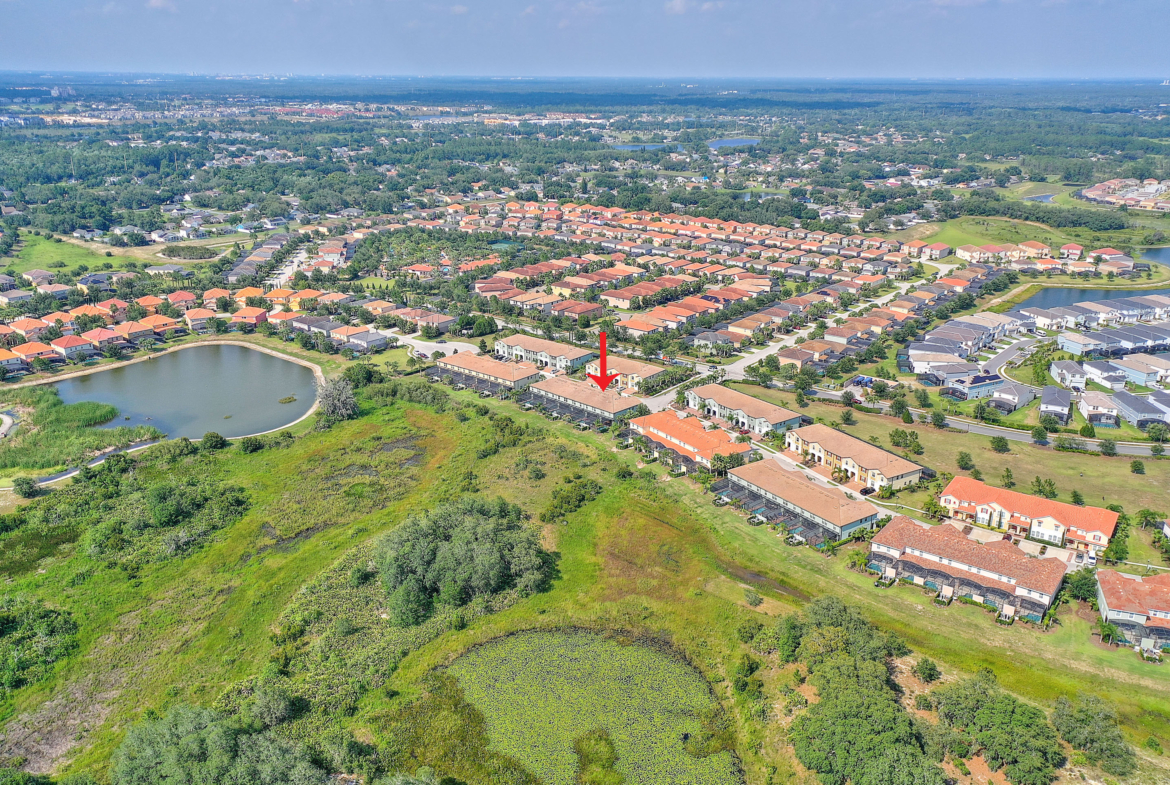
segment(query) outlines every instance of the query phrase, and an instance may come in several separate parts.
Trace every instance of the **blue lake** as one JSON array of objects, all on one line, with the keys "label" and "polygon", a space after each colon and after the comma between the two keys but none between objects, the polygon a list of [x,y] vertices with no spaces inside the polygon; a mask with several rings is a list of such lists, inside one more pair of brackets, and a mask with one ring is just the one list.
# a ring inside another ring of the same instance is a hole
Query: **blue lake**
[{"label": "blue lake", "polygon": [[[309,411],[316,399],[315,380],[310,368],[253,349],[233,345],[212,344],[187,348],[140,362],[57,382],[56,386],[64,403],[93,401],[115,405],[120,413],[108,426],[153,425],[173,439],[179,437],[200,438],[210,430],[231,438],[272,430],[289,425]],[[278,401],[291,395],[295,401],[283,405]]]},{"label": "blue lake", "polygon": [[[661,149],[668,146],[662,143],[632,143],[630,144],[618,144],[612,145],[613,149],[628,151],[644,151]],[[675,148],[680,151],[683,149],[680,145]]]},{"label": "blue lake", "polygon": [[1053,203],[1054,194],[1043,194],[1023,198],[1024,201],[1032,201],[1048,203]]},{"label": "blue lake", "polygon": [[739,138],[737,139],[721,139],[708,142],[708,146],[712,149],[717,149],[725,147],[729,147],[752,146],[760,143],[760,138]]},{"label": "blue lake", "polygon": [[[1108,288],[1045,288],[1021,303],[1017,308],[1033,307],[1048,308],[1065,306],[1086,301],[1101,301],[1125,298],[1131,296],[1155,294],[1170,295],[1170,288],[1132,290]],[[1170,265],[1170,246],[1166,247],[1146,248],[1141,249],[1141,261]]]}]

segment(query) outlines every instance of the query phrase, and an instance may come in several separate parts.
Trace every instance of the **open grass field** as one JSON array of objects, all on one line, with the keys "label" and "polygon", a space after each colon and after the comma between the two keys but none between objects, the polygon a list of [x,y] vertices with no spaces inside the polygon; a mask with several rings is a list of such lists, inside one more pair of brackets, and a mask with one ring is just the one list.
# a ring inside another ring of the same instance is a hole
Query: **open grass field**
[{"label": "open grass field", "polygon": [[22,273],[32,269],[53,269],[50,265],[56,262],[63,262],[67,268],[72,269],[81,264],[87,265],[91,270],[95,270],[104,263],[110,263],[114,269],[124,269],[126,258],[116,255],[109,257],[68,241],[56,242],[25,232],[20,232],[21,246],[13,259],[9,261],[8,267]]},{"label": "open grass field", "polygon": [[699,759],[687,753],[680,730],[695,736],[700,730],[698,716],[714,707],[709,688],[699,673],[675,656],[640,643],[581,632],[532,632],[508,636],[468,651],[447,668],[459,683],[468,702],[485,716],[489,738],[497,750],[520,761],[527,769],[550,785],[572,785],[576,780],[577,761],[572,742],[598,727],[610,733],[618,755],[617,769],[630,782],[667,785],[735,783],[738,779],[729,751]]},{"label": "open grass field", "polygon": [[[965,245],[979,245],[1005,243],[1018,244],[1025,241],[1039,241],[1055,249],[1071,242],[1082,245],[1088,249],[1114,245],[1141,245],[1146,229],[1128,229],[1118,232],[1093,232],[1079,228],[1055,229],[1044,225],[1004,218],[966,216],[939,224],[930,224],[937,230],[920,237],[927,242],[943,242],[955,248]],[[1151,281],[1170,281],[1170,268],[1164,265],[1153,265]],[[1078,283],[1084,286],[1084,281],[1065,275],[1056,275],[1044,279],[1047,284]],[[1110,282],[1104,279],[1093,279],[1090,286],[1127,284],[1123,281]]]},{"label": "open grass field", "polygon": [[[109,263],[114,270],[124,269],[127,262],[133,261],[150,265],[170,263],[195,268],[207,260],[188,260],[165,258],[160,255],[161,245],[151,245],[133,248],[118,248],[99,243],[85,242],[61,235],[61,242],[46,239],[27,231],[20,231],[21,245],[6,267],[21,273],[33,269],[54,269],[49,265],[54,262],[64,262],[66,268],[72,269],[83,263],[93,270],[97,270],[103,263]],[[220,251],[228,250],[235,242],[250,243],[246,236],[240,235],[235,238],[218,238],[214,240],[200,240],[182,243],[184,245],[204,245]],[[105,255],[108,250],[112,256]]]},{"label": "open grass field", "polygon": [[[579,630],[620,633],[613,645],[649,638],[686,659],[693,672],[632,651],[597,655],[608,663],[586,684],[561,655],[532,659],[531,674],[509,670],[518,690],[546,702],[535,681],[566,688],[572,701],[626,689],[628,668],[663,676],[633,679],[664,712],[636,720],[680,734],[694,725],[650,687],[694,709],[703,706],[703,684],[684,675],[697,672],[721,707],[746,783],[816,781],[792,760],[782,721],[759,719],[729,686],[729,674],[745,650],[734,632],[744,620],[788,613],[819,594],[838,595],[953,673],[992,667],[1005,687],[1049,710],[1057,696],[1087,690],[1116,702],[1130,740],[1141,743],[1149,733],[1170,741],[1170,671],[1141,663],[1130,653],[1096,647],[1089,635],[1090,622],[1067,608],[1049,634],[1021,624],[1004,628],[975,607],[936,608],[917,589],[873,589],[871,578],[848,570],[844,559],[786,545],[765,527],[750,527],[736,510],[712,507],[710,496],[689,480],[667,479],[657,464],[642,469],[606,435],[583,433],[498,401],[452,392],[452,404],[477,404],[539,430],[530,442],[479,458],[493,425],[470,409],[438,411],[412,404],[367,405],[360,418],[321,432],[308,432],[289,446],[246,455],[232,448],[202,461],[201,474],[248,490],[249,511],[191,554],[129,570],[111,569],[90,555],[85,538],[68,537],[7,573],[10,591],[31,594],[72,613],[80,627],[78,650],[58,666],[49,680],[21,690],[0,706],[0,755],[21,755],[34,770],[103,771],[130,723],[180,702],[229,706],[238,685],[249,684],[284,649],[272,636],[294,618],[305,618],[307,632],[289,667],[293,686],[309,700],[309,712],[287,728],[293,735],[317,728],[343,729],[413,767],[426,764],[467,782],[536,782],[539,755],[561,783],[570,763],[564,743],[592,723],[580,716],[564,727],[542,725],[541,748],[507,755],[525,707],[492,708],[507,696],[487,694],[487,674],[520,651],[488,663],[480,646],[515,632]],[[349,577],[374,542],[412,511],[428,509],[472,489],[523,506],[557,561],[550,590],[430,626],[407,640],[383,618],[386,599],[375,581],[356,588]],[[559,524],[535,523],[566,475],[599,481],[602,494]],[[1139,495],[1165,500],[1167,476],[1158,462],[1146,477],[1085,476],[1084,492],[1115,482],[1143,483],[1110,491],[1128,508],[1139,506]],[[1079,467],[1107,460],[1039,452],[1008,454],[1022,478],[1041,460],[1064,494]],[[924,461],[953,455],[959,436],[923,428]],[[854,433],[887,434],[896,421],[860,415]],[[680,765],[680,782],[710,760],[681,758],[675,746],[662,753]],[[611,728],[621,767],[642,764]],[[762,669],[765,695],[778,696],[779,667]],[[746,585],[764,597],[755,610],[743,598]],[[994,458],[988,449],[975,457],[990,475]],[[834,408],[815,403],[805,413],[829,417]],[[627,480],[614,476],[624,466],[635,471]]]}]

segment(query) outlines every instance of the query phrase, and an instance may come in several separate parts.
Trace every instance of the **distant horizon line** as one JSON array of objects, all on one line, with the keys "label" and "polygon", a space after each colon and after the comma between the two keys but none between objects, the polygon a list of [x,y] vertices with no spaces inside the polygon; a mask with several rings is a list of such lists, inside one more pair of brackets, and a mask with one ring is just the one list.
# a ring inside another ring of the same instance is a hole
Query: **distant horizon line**
[{"label": "distant horizon line", "polygon": [[[721,82],[733,81],[756,82],[836,82],[873,83],[890,82],[943,83],[966,82],[1029,83],[1072,82],[1109,83],[1154,80],[1160,85],[1169,78],[1165,75],[1091,76],[1064,75],[1060,76],[764,76],[743,75],[717,76],[647,74],[614,76],[610,75],[452,74],[360,73],[316,73],[220,71],[91,70],[0,67],[0,76],[49,77],[54,76],[125,77],[129,76],[146,77],[279,80],[296,79],[348,79],[439,80],[524,81],[566,81],[587,80],[623,82],[649,80],[671,80]],[[690,85],[681,84],[662,87],[686,87]]]}]

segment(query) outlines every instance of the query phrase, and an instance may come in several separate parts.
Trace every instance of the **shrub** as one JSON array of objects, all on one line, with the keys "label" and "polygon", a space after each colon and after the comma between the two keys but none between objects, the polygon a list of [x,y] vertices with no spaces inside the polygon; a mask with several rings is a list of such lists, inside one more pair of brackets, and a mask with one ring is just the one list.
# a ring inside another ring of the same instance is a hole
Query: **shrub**
[{"label": "shrub", "polygon": [[29,499],[36,497],[40,492],[40,488],[35,479],[26,476],[16,477],[13,483],[13,489],[16,494],[22,498]]},{"label": "shrub", "polygon": [[1130,466],[1131,473],[1139,475],[1145,474],[1145,467],[1143,461],[1135,459],[1131,461]]},{"label": "shrub", "polygon": [[1061,737],[1075,749],[1083,751],[1088,759],[1108,774],[1123,777],[1133,773],[1137,768],[1135,752],[1126,742],[1119,727],[1117,715],[1114,709],[1099,698],[1091,695],[1080,695],[1074,702],[1063,696],[1058,698],[1052,720]]},{"label": "shrub", "polygon": [[426,620],[435,604],[462,606],[473,599],[515,588],[523,594],[539,591],[546,583],[550,560],[532,530],[522,525],[521,509],[500,499],[493,504],[469,496],[458,502],[443,505],[419,515],[412,515],[378,544],[375,558],[387,592],[392,620],[399,626],[410,626]]},{"label": "shrub", "polygon": [[202,449],[212,451],[222,449],[228,445],[228,440],[221,435],[215,432],[207,432],[204,435],[200,445]]},{"label": "shrub", "polygon": [[110,778],[113,785],[177,785],[181,783],[198,782],[214,785],[242,782],[278,782],[290,785],[324,785],[327,781],[327,773],[315,765],[304,747],[266,732],[253,733],[215,712],[202,708],[181,705],[173,708],[162,718],[142,722],[132,727],[114,755]]},{"label": "shrub", "polygon": [[924,711],[929,711],[934,709],[933,703],[929,696],[925,694],[919,694],[915,696],[915,708]]},{"label": "shrub", "polygon": [[265,443],[261,438],[253,436],[249,436],[241,439],[238,443],[239,449],[246,454],[254,453],[264,449]]},{"label": "shrub", "polygon": [[42,602],[25,597],[0,596],[0,700],[8,699],[12,691],[25,685],[38,682],[50,673],[55,663],[72,651],[75,646],[76,625],[67,613],[47,608]]},{"label": "shrub", "polygon": [[1010,450],[1010,445],[1008,439],[1002,436],[996,436],[990,438],[990,444],[993,451],[997,453],[1008,453]]},{"label": "shrub", "polygon": [[762,604],[763,598],[758,593],[751,589],[745,589],[744,592],[745,601],[752,607],[757,607]]},{"label": "shrub", "polygon": [[927,658],[923,658],[918,661],[914,668],[915,675],[924,682],[929,683],[936,681],[941,677],[941,673],[936,664],[931,660]]},{"label": "shrub", "polygon": [[1056,769],[1064,764],[1065,759],[1054,730],[1043,711],[1023,703],[998,687],[993,673],[986,669],[975,677],[937,689],[932,694],[942,725],[958,734],[967,737],[972,751],[979,749],[992,772],[1003,768],[1009,782],[1036,785],[1052,782],[1056,777]]},{"label": "shrub", "polygon": [[1116,456],[1117,454],[1116,442],[1111,439],[1102,439],[1099,444],[1099,450],[1102,455],[1109,456]]},{"label": "shrub", "polygon": [[1034,442],[1039,443],[1044,443],[1047,441],[1048,433],[1047,429],[1042,426],[1037,426],[1031,430],[1031,436]]},{"label": "shrub", "polygon": [[358,406],[354,393],[354,385],[346,378],[335,378],[319,384],[317,390],[320,413],[328,420],[347,420],[357,416]]},{"label": "shrub", "polygon": [[971,454],[965,451],[960,451],[957,456],[956,462],[958,467],[962,470],[972,470],[975,466]]}]

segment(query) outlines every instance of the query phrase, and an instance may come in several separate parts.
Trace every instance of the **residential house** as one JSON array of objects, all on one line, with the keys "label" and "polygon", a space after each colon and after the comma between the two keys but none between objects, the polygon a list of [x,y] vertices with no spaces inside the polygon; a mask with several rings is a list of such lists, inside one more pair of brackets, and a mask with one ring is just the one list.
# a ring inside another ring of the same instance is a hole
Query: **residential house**
[{"label": "residential house", "polygon": [[1116,428],[1120,423],[1120,410],[1111,396],[1095,391],[1087,391],[1080,396],[1077,402],[1077,407],[1087,422],[1095,427]]},{"label": "residential house", "polygon": [[842,473],[848,480],[876,490],[889,486],[895,490],[917,483],[922,477],[922,467],[878,447],[823,424],[814,424],[787,431],[785,438],[786,449],[833,471]]},{"label": "residential house", "polygon": [[1071,417],[1072,396],[1069,390],[1065,390],[1054,386],[1050,385],[1044,387],[1041,393],[1041,401],[1039,409],[1039,416],[1051,415],[1057,418],[1061,425],[1067,425]]},{"label": "residential house", "polygon": [[592,381],[582,382],[563,376],[556,376],[533,384],[528,388],[546,404],[561,409],[568,408],[576,411],[580,416],[596,418],[602,421],[610,422],[637,408],[641,403],[637,398],[624,396],[612,391],[602,391]]},{"label": "residential house", "polygon": [[1107,388],[1113,391],[1123,390],[1128,380],[1127,375],[1110,363],[1105,361],[1088,361],[1083,363],[1083,367],[1087,380]]},{"label": "residential house", "polygon": [[1005,380],[997,374],[979,374],[953,380],[942,390],[941,395],[962,401],[989,398],[1005,384]]},{"label": "residential house", "polygon": [[155,338],[155,332],[153,328],[140,322],[130,321],[114,325],[112,329],[121,336],[123,340],[130,341],[137,341],[147,337],[151,338]]},{"label": "residential house", "polygon": [[216,317],[216,311],[205,308],[193,308],[186,311],[184,315],[184,319],[190,331],[198,333],[202,333],[208,329],[208,320]]},{"label": "residential house", "polygon": [[1123,390],[1119,390],[1113,393],[1113,400],[1118,410],[1119,416],[1131,424],[1144,430],[1153,422],[1170,423],[1170,412],[1152,402],[1150,398],[1137,396]]},{"label": "residential house", "polygon": [[73,335],[65,335],[50,342],[53,350],[66,360],[71,360],[83,358],[93,352],[93,347],[90,342],[79,336]]},{"label": "residential house", "polygon": [[1139,576],[1106,569],[1096,572],[1098,611],[1103,622],[1116,626],[1128,644],[1147,650],[1160,651],[1170,648],[1170,572]]},{"label": "residential house", "polygon": [[471,352],[458,352],[448,357],[440,358],[437,362],[438,367],[446,371],[487,381],[508,389],[522,390],[544,378],[535,365],[524,362],[502,362],[486,355],[477,355]]},{"label": "residential house", "polygon": [[586,364],[595,355],[591,351],[521,334],[496,339],[494,352],[503,359],[510,359],[532,363],[539,367],[544,366],[564,371],[571,371]]},{"label": "residential house", "polygon": [[1105,550],[1116,528],[1118,513],[1097,507],[1073,505],[1007,489],[994,487],[968,477],[956,476],[940,496],[940,504],[947,509],[952,518],[1003,531],[1017,538],[1029,538],[1079,551],[1095,557]]},{"label": "residential house", "polygon": [[99,351],[112,344],[116,344],[122,342],[122,336],[113,330],[108,328],[96,328],[82,333],[80,337],[86,340]]},{"label": "residential house", "polygon": [[[655,379],[666,373],[668,369],[655,365],[616,355],[609,355],[607,361],[607,373],[618,374],[615,389],[636,392],[640,389],[643,382]],[[600,359],[591,359],[586,365],[586,373],[592,375],[600,375]]]},{"label": "residential house", "polygon": [[958,528],[946,524],[934,526],[917,522],[899,514],[872,538],[870,545],[870,567],[889,579],[908,579],[920,586],[938,591],[940,597],[947,599],[958,597],[997,607],[1001,615],[1010,618],[1017,615],[1036,621],[1041,621],[1059,592],[1067,566],[1057,558],[1032,558],[1009,541],[995,540],[984,544],[966,537]]},{"label": "residential house", "polygon": [[1015,382],[1005,381],[1005,383],[993,392],[987,403],[1003,413],[1010,413],[1030,403],[1036,396],[1034,389],[1026,385]]},{"label": "residential house", "polygon": [[38,358],[44,358],[49,359],[59,356],[58,352],[50,345],[36,341],[30,341],[12,348],[12,352],[17,355],[28,364]]},{"label": "residential house", "polygon": [[651,452],[666,462],[689,471],[697,465],[710,469],[716,456],[749,455],[752,451],[751,443],[738,443],[727,432],[717,428],[707,430],[699,418],[692,416],[682,416],[670,409],[630,420],[630,429],[649,440]]},{"label": "residential house", "polygon": [[838,541],[864,529],[873,529],[877,524],[879,513],[873,505],[839,489],[822,485],[807,477],[803,472],[786,470],[775,460],[765,458],[728,471],[729,489],[722,494],[739,502],[751,513],[778,513],[788,518],[787,526],[790,533],[808,542]]},{"label": "residential house", "polygon": [[763,435],[774,432],[781,433],[799,426],[802,421],[799,414],[738,391],[716,384],[708,384],[686,391],[687,406],[710,416],[717,417],[739,428]]},{"label": "residential house", "polygon": [[1058,360],[1050,364],[1049,372],[1058,384],[1072,390],[1084,390],[1087,382],[1087,375],[1080,365],[1072,361],[1066,360]]},{"label": "residential house", "polygon": [[1127,381],[1133,384],[1148,387],[1154,385],[1158,380],[1161,373],[1159,369],[1134,358],[1134,356],[1108,360],[1108,364],[1118,370],[1126,376]]}]

